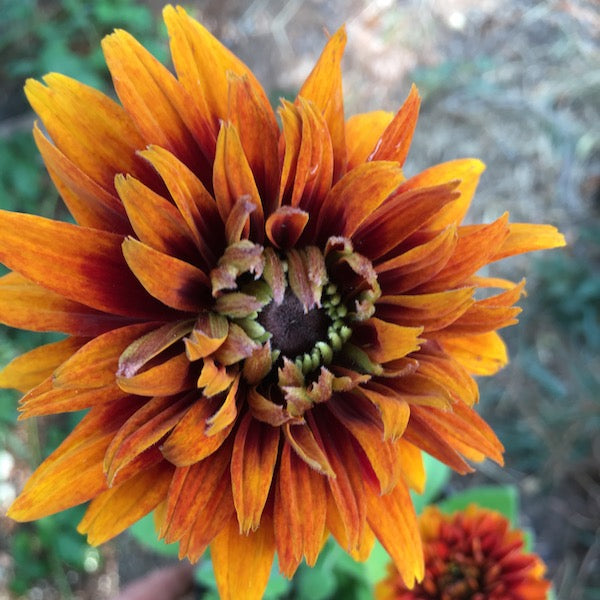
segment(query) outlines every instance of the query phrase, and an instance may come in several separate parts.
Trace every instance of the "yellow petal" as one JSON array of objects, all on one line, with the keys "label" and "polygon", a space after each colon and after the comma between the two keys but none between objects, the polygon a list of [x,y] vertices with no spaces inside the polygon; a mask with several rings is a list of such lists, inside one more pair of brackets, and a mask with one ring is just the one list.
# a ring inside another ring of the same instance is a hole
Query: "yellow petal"
[{"label": "yellow petal", "polygon": [[564,236],[554,227],[550,225],[518,223],[510,223],[508,226],[509,234],[491,260],[496,260],[517,254],[531,251],[548,249],[565,246],[566,242]]},{"label": "yellow petal", "polygon": [[373,112],[358,114],[351,117],[346,121],[346,137],[348,156],[348,171],[362,163],[367,161],[376,147],[377,142],[394,117],[393,113],[385,111],[373,111]]},{"label": "yellow petal", "polygon": [[275,549],[272,519],[266,515],[262,519],[260,527],[255,531],[247,535],[240,535],[237,518],[231,519],[226,527],[214,540],[210,546],[212,561],[219,593],[221,600],[261,600],[270,575]]}]

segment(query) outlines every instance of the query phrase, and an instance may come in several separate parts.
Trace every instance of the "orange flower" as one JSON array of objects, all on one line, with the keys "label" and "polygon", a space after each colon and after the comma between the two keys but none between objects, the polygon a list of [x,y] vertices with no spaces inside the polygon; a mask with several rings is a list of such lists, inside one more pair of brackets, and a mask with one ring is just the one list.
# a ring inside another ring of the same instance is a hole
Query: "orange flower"
[{"label": "orange flower", "polygon": [[[9,511],[14,520],[31,520],[92,500],[79,528],[94,545],[105,542],[154,509],[160,537],[179,544],[181,555],[197,561],[209,544],[221,595],[261,596],[276,550],[283,573],[291,577],[303,557],[313,565],[329,532],[356,558],[366,558],[376,536],[393,556],[407,585],[424,575],[418,529],[408,490],[423,488],[422,449],[463,473],[471,469],[464,459],[502,461],[502,445],[472,408],[479,395],[472,375],[491,374],[506,363],[506,350],[496,330],[514,322],[523,283],[477,277],[476,271],[488,263],[517,253],[563,245],[563,237],[551,226],[509,224],[506,214],[490,225],[460,226],[484,166],[474,158],[448,162],[406,180],[402,170],[417,118],[419,98],[415,87],[396,116],[381,111],[344,118],[340,63],[346,38],[343,28],[331,37],[294,103],[281,101],[281,129],[261,86],[247,67],[181,9],[168,6],[164,11],[177,78],[124,31],[106,37],[102,46],[121,103],[58,73],[26,84],[26,93],[52,141],[36,125],[33,133],[51,176],[77,225],[4,211],[0,212],[0,258],[13,272],[0,279],[0,319],[9,326],[65,332],[69,337],[16,358],[0,375],[0,384],[27,392],[21,403],[22,417],[90,409],[79,425],[38,469]],[[502,293],[476,301],[476,290],[496,286]]]},{"label": "orange flower", "polygon": [[388,575],[376,588],[376,600],[545,600],[551,584],[544,577],[545,565],[537,555],[524,553],[524,541],[522,531],[510,528],[510,523],[503,515],[492,510],[471,505],[466,509],[447,516],[434,507],[427,507],[420,518],[420,529],[424,548],[425,562],[425,578],[412,589],[407,588],[393,564],[388,564]]}]

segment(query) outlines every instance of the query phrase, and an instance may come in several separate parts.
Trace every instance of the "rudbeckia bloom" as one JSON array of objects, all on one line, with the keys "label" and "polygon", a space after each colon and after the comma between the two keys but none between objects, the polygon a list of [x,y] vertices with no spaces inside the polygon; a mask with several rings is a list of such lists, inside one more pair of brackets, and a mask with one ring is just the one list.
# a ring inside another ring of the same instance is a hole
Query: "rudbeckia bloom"
[{"label": "rudbeckia bloom", "polygon": [[425,578],[411,590],[407,587],[393,564],[388,565],[388,575],[376,588],[376,600],[545,600],[551,584],[544,577],[545,565],[537,555],[524,552],[524,532],[512,528],[507,518],[492,510],[472,505],[451,515],[444,514],[435,507],[428,507],[419,518],[425,558]]},{"label": "rudbeckia bloom", "polygon": [[[13,271],[0,280],[0,319],[12,327],[66,332],[67,338],[16,358],[0,375],[0,384],[27,392],[21,402],[22,417],[89,409],[80,424],[35,472],[8,513],[16,520],[31,520],[92,500],[80,527],[92,544],[104,543],[153,509],[160,537],[179,544],[181,556],[197,560],[209,545],[222,597],[260,597],[276,550],[282,572],[291,577],[303,558],[313,565],[329,533],[356,558],[366,558],[376,537],[388,549],[408,586],[424,575],[418,528],[408,491],[425,483],[420,451],[426,451],[462,473],[471,470],[465,459],[502,461],[502,445],[472,407],[479,397],[473,375],[491,375],[507,361],[505,347],[495,330],[515,322],[522,284],[476,276],[478,268],[512,254],[563,245],[563,237],[551,226],[509,224],[506,214],[490,225],[461,225],[484,165],[473,158],[441,164],[407,179],[402,170],[417,119],[419,97],[414,87],[398,114],[376,112],[344,118],[340,64],[346,36],[343,28],[332,36],[294,102],[282,101],[277,120],[264,91],[249,69],[182,9],[168,6],[164,11],[176,77],[123,30],[106,37],[102,45],[120,103],[55,72],[24,88],[46,131],[35,125],[34,136],[49,172],[76,224],[2,211],[0,215],[0,259]],[[476,299],[479,288],[499,288],[501,292]]]}]

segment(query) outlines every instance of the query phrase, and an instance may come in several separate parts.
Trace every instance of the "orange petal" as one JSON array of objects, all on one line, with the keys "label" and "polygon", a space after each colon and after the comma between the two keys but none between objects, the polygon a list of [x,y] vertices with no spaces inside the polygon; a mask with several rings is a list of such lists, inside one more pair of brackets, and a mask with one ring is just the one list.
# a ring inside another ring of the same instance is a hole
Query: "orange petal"
[{"label": "orange petal", "polygon": [[117,402],[92,409],[61,444],[38,468],[27,482],[22,493],[9,508],[8,516],[18,521],[34,520],[82,503],[94,497],[108,488],[102,466],[104,454],[115,432],[140,405],[139,401],[133,399],[128,403]]},{"label": "orange petal", "polygon": [[397,454],[397,459],[402,466],[401,473],[403,479],[406,485],[420,494],[424,492],[426,480],[426,474],[421,451],[414,445],[404,439],[400,439],[395,442],[395,447]]},{"label": "orange petal", "polygon": [[[254,210],[250,216],[250,220],[253,240],[260,243],[264,235],[264,217],[261,199],[250,166],[246,157],[237,131],[234,125],[223,121],[218,137],[213,172],[213,184],[217,207],[222,219],[225,223],[238,200],[243,199],[254,205]],[[229,239],[230,244],[236,241]]]},{"label": "orange petal", "polygon": [[419,349],[419,345],[423,341],[418,337],[423,331],[423,327],[404,327],[374,317],[369,319],[356,328],[355,332],[358,337],[365,336],[365,343],[360,345],[368,355],[370,359],[379,363],[383,363],[401,358]]},{"label": "orange petal", "polygon": [[481,300],[476,301],[467,311],[441,331],[434,332],[429,336],[435,340],[447,336],[452,337],[483,333],[496,330],[517,323],[516,317],[522,310],[518,307],[511,306],[519,299],[524,290],[525,279],[520,284],[500,294]]},{"label": "orange petal", "polygon": [[495,261],[506,257],[530,251],[548,249],[565,246],[566,242],[564,236],[554,227],[550,225],[517,223],[508,224],[509,234],[491,260]]},{"label": "orange petal", "polygon": [[267,236],[275,247],[286,250],[294,246],[302,234],[309,219],[309,214],[300,209],[289,206],[283,206],[271,214],[267,220],[265,228]]},{"label": "orange petal", "polygon": [[278,456],[279,438],[279,428],[270,426],[254,419],[250,412],[242,420],[236,433],[231,462],[231,479],[234,503],[236,509],[240,534],[247,534],[259,528],[263,511],[271,486],[276,461]]},{"label": "orange petal", "polygon": [[347,144],[348,162],[348,171],[362,163],[367,161],[376,148],[376,144],[383,133],[393,119],[393,113],[385,111],[373,111],[373,112],[358,114],[351,117],[346,121],[346,130],[345,135]]},{"label": "orange petal", "polygon": [[414,131],[416,127],[420,104],[420,98],[416,86],[413,84],[405,102],[386,129],[374,148],[370,160],[378,161],[383,160],[396,161],[402,166],[407,158]]},{"label": "orange petal", "polygon": [[130,269],[147,291],[153,296],[168,306],[184,311],[197,312],[207,305],[210,294],[210,283],[206,274],[202,271],[189,263],[160,252],[132,238],[127,238],[122,245],[123,255]]},{"label": "orange petal", "polygon": [[222,345],[226,338],[229,330],[229,325],[226,318],[216,313],[203,312],[199,315],[195,324],[189,337],[185,338],[186,355],[191,362],[208,356],[214,352]]},{"label": "orange petal", "polygon": [[405,192],[397,190],[377,209],[367,213],[367,217],[352,237],[355,250],[374,260],[394,251],[407,237],[418,229],[428,224],[431,217],[449,203],[455,201],[458,196],[456,189],[457,182],[450,182],[435,187],[412,190]]},{"label": "orange petal", "polygon": [[221,254],[224,244],[224,228],[214,200],[210,193],[196,175],[172,154],[166,150],[157,146],[152,145],[139,154],[148,161],[161,176],[174,202],[186,223],[203,260],[202,266],[206,268],[212,268]]},{"label": "orange petal", "polygon": [[[213,517],[209,511],[214,500],[223,496],[223,486],[230,490],[231,486],[229,471],[231,455],[231,443],[226,443],[214,453],[202,460],[190,466],[176,468],[168,492],[163,522],[160,532],[160,537],[165,539],[168,543],[179,540],[189,533],[195,522],[202,514],[211,516],[204,521],[211,521]],[[231,512],[227,514],[227,518],[235,511],[231,500]],[[205,542],[206,546],[211,541],[211,537]]]},{"label": "orange petal", "polygon": [[125,422],[114,436],[105,454],[104,461],[104,468],[107,480],[110,486],[118,472],[143,452],[155,444],[174,428],[188,409],[190,404],[190,398],[186,396],[180,398],[162,397],[153,398],[148,401]]},{"label": "orange petal", "polygon": [[410,415],[410,406],[403,398],[392,389],[373,380],[360,387],[361,391],[380,411],[383,424],[383,438],[394,441],[400,438],[403,434],[407,426]]},{"label": "orange petal", "polygon": [[468,158],[453,160],[433,166],[406,181],[401,187],[402,191],[416,190],[426,187],[442,185],[452,181],[460,180],[456,190],[460,195],[456,201],[443,207],[427,225],[432,229],[441,229],[451,224],[459,225],[462,221],[467,212],[476,189],[481,175],[486,166],[478,159]]},{"label": "orange petal", "polygon": [[284,443],[281,454],[275,498],[274,513],[274,529],[279,563],[282,573],[288,577],[292,577],[304,555],[309,566],[314,566],[322,546],[324,537],[326,517],[326,503],[327,495],[324,477],[309,467],[307,463],[293,452],[289,443]]},{"label": "orange petal", "polygon": [[455,321],[473,305],[473,287],[464,287],[430,294],[412,294],[383,296],[376,301],[376,314],[381,318],[399,325],[409,326],[418,324],[424,327],[424,332],[436,331],[445,328]]},{"label": "orange petal", "polygon": [[173,472],[173,467],[165,461],[137,474],[129,480],[102,493],[91,502],[82,520],[77,527],[78,532],[87,536],[88,544],[99,545],[116,536],[155,508],[166,496]]},{"label": "orange petal", "polygon": [[457,451],[470,460],[480,461],[487,457],[502,465],[503,461],[502,453],[504,449],[492,430],[482,418],[471,408],[459,400],[453,404],[452,412],[443,412],[435,408],[413,407],[413,413],[427,421],[428,427],[439,434]]},{"label": "orange petal", "polygon": [[479,398],[479,390],[476,382],[461,364],[441,353],[439,355],[428,352],[419,352],[419,365],[418,372],[430,379],[443,386],[454,399],[461,398],[467,405],[471,406],[477,402]]},{"label": "orange petal", "polygon": [[430,281],[421,285],[419,291],[435,292],[461,286],[471,276],[482,267],[490,262],[494,254],[508,236],[509,232],[507,222],[509,214],[505,213],[504,215],[492,223],[484,225],[461,226],[458,230],[458,240],[452,255],[442,270],[432,277]]},{"label": "orange petal", "polygon": [[218,450],[230,433],[234,423],[212,435],[207,435],[208,421],[218,409],[220,402],[219,398],[209,398],[200,397],[180,420],[161,447],[162,454],[168,461],[179,467],[187,466],[203,460]]},{"label": "orange petal", "polygon": [[218,365],[210,358],[208,357],[203,360],[203,366],[197,384],[198,389],[203,389],[203,394],[208,398],[227,390],[235,379],[235,375],[227,372],[226,368],[222,365]]},{"label": "orange petal", "polygon": [[232,600],[240,598],[247,600],[260,600],[263,596],[270,574],[274,556],[275,546],[272,519],[265,514],[259,528],[255,531],[247,535],[240,534],[237,519],[230,519],[228,524],[210,545],[211,557],[219,594],[222,600]]},{"label": "orange petal", "polygon": [[297,106],[284,101],[280,113],[283,125],[283,136],[285,143],[280,192],[280,201],[303,210],[309,214],[317,214],[324,198],[331,187],[333,174],[334,160],[331,138],[324,117],[313,103],[303,98],[299,98]]},{"label": "orange petal", "polygon": [[232,383],[222,404],[214,414],[206,420],[207,427],[206,432],[206,436],[214,436],[225,430],[230,430],[230,426],[232,426],[238,415],[237,402],[237,395],[239,386],[240,376],[238,375]]},{"label": "orange petal", "polygon": [[422,243],[418,243],[409,250],[380,264],[375,266],[383,294],[388,295],[400,294],[413,289],[418,285],[429,280],[442,270],[449,260],[457,244],[456,228],[452,225],[441,231],[428,235]]},{"label": "orange petal", "polygon": [[145,323],[128,326],[113,330],[97,337],[87,343],[64,363],[54,374],[53,386],[64,389],[93,389],[115,384],[119,357],[129,344],[146,333],[157,325],[150,323]]},{"label": "orange petal", "polygon": [[185,123],[184,117],[187,113],[186,107],[191,100],[174,76],[128,33],[122,30],[116,30],[113,34],[106,36],[102,41],[102,47],[107,65],[110,71],[115,89],[123,106],[131,117],[146,142],[152,142],[170,151],[195,172],[207,176],[210,171],[210,166]]},{"label": "orange petal", "polygon": [[270,105],[262,94],[258,94],[246,76],[242,78],[228,71],[228,109],[227,118],[234,126],[238,132],[243,150],[253,174],[266,214],[270,214],[276,207],[278,202],[279,174],[279,156],[278,151],[279,129],[276,118]]},{"label": "orange petal", "polygon": [[33,133],[36,144],[43,158],[49,173],[70,212],[77,223],[83,226],[110,231],[116,233],[127,234],[131,233],[131,227],[127,220],[125,213],[116,193],[108,191],[84,172],[45,137],[39,128],[37,122],[34,125]]},{"label": "orange petal", "polygon": [[392,442],[384,440],[384,430],[381,417],[376,407],[366,399],[356,395],[347,394],[331,398],[327,404],[328,408],[342,426],[352,434],[364,452],[378,480],[382,493],[386,493],[392,489],[400,476],[401,466],[396,460],[396,456]]},{"label": "orange petal", "polygon": [[127,393],[122,391],[115,383],[97,388],[67,389],[53,388],[50,377],[22,398],[19,403],[20,419],[36,416],[73,412],[99,405],[110,403],[117,400],[123,400],[129,397]]},{"label": "orange petal", "polygon": [[431,426],[426,417],[428,410],[434,410],[430,408],[422,409],[423,413],[418,411],[419,407],[414,407],[409,423],[402,439],[406,441],[447,465],[460,474],[464,474],[473,472],[473,468],[466,462],[459,453],[452,445],[436,428]]},{"label": "orange petal", "polygon": [[148,296],[127,267],[121,251],[122,236],[99,230],[91,229],[26,214],[0,211],[0,261],[10,268],[19,272],[27,278],[70,299],[100,310],[125,316],[145,318],[164,314],[164,309]]},{"label": "orange petal", "polygon": [[[333,429],[334,421],[319,422],[319,430],[314,425],[314,432],[319,444],[323,449],[335,473],[335,477],[329,477],[327,481],[331,495],[340,518],[344,534],[343,541],[338,537],[339,542],[345,544],[344,548],[348,551],[356,550],[361,544],[365,530],[366,518],[366,508],[364,484],[362,470],[348,433],[344,428]],[[328,527],[329,525],[329,509],[328,511]]]},{"label": "orange petal", "polygon": [[324,116],[331,136],[334,156],[334,165],[333,182],[337,181],[345,172],[347,163],[345,135],[345,125],[343,100],[341,62],[347,38],[345,28],[341,27],[328,41],[315,66],[299,91],[298,98],[302,97],[313,102]]},{"label": "orange petal", "polygon": [[317,222],[317,237],[323,244],[332,235],[351,237],[359,227],[384,201],[396,189],[403,178],[402,173],[395,163],[379,161],[358,166],[342,178],[331,190],[323,202]]},{"label": "orange petal", "polygon": [[135,152],[146,145],[129,115],[122,107],[100,92],[73,79],[57,73],[50,73],[43,78],[46,85],[32,79],[26,80],[25,91],[28,100],[41,119],[51,138],[61,152],[87,175],[109,192],[114,193],[113,179],[116,173],[127,172],[148,183],[156,183],[157,179]]},{"label": "orange petal", "polygon": [[137,180],[129,176],[118,175],[115,179],[115,186],[126,210],[129,220],[138,239],[142,242],[161,252],[180,258],[195,258],[196,252],[193,238],[181,214],[173,204],[147,187]]},{"label": "orange petal", "polygon": [[508,363],[508,355],[505,343],[496,331],[482,334],[461,336],[453,338],[447,338],[439,342],[444,350],[470,373],[476,375],[493,375]]},{"label": "orange petal", "polygon": [[190,370],[190,364],[184,352],[174,356],[155,366],[150,367],[146,370],[128,377],[117,373],[117,382],[120,388],[129,393],[144,396],[161,396],[172,395],[192,388],[194,379]]},{"label": "orange petal", "polygon": [[422,580],[424,573],[424,560],[418,523],[410,495],[407,488],[403,483],[399,483],[389,494],[379,495],[375,489],[367,485],[368,522],[375,534],[394,562],[404,582],[409,588],[413,587],[415,582]]},{"label": "orange petal", "polygon": [[84,344],[86,340],[71,337],[57,342],[43,345],[15,358],[0,371],[0,388],[13,388],[25,393],[39,384],[52,374],[57,367],[70,357]]},{"label": "orange petal", "polygon": [[321,474],[326,475],[331,477],[335,477],[335,472],[322,447],[318,442],[310,426],[304,423],[292,423],[286,422],[284,428],[285,437],[298,456],[307,464]]},{"label": "orange petal", "polygon": [[183,7],[166,6],[162,12],[169,34],[172,58],[178,78],[195,102],[200,102],[209,119],[215,138],[218,131],[218,120],[227,118],[228,98],[228,72],[247,78],[248,83],[262,106],[269,106],[268,98],[262,87],[249,68],[204,28],[200,23],[188,16]]},{"label": "orange petal", "polygon": [[128,324],[128,319],[98,311],[82,304],[73,301],[35,284],[16,272],[12,272],[0,277],[0,322],[9,326],[34,331],[60,331],[74,336],[93,337],[113,328]]}]

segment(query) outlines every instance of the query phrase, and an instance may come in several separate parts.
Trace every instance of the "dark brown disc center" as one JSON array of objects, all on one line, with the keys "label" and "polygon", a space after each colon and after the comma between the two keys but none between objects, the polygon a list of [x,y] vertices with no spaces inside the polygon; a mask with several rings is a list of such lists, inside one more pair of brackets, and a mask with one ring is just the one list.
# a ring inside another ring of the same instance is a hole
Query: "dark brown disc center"
[{"label": "dark brown disc center", "polygon": [[331,322],[325,310],[321,309],[313,309],[305,313],[302,304],[288,286],[285,293],[282,303],[277,305],[274,301],[264,307],[258,316],[258,321],[271,335],[271,347],[280,351],[282,355],[292,359],[305,353],[310,353],[317,342],[327,339],[327,329]]}]

